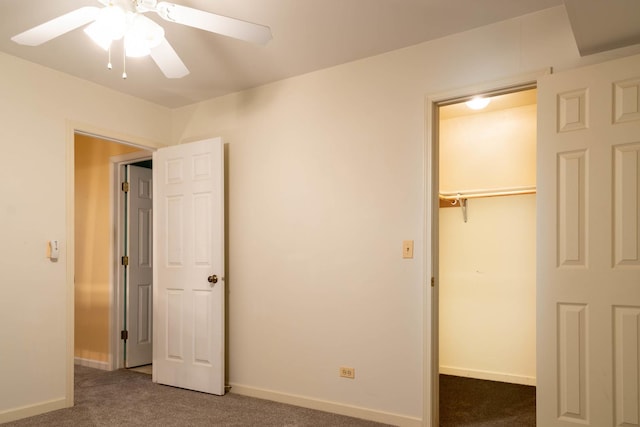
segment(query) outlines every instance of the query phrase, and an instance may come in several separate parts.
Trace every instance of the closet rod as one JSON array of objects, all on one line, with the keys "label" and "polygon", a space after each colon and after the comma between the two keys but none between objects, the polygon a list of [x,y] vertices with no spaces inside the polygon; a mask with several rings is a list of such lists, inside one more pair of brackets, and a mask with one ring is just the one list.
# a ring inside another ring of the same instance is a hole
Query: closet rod
[{"label": "closet rod", "polygon": [[527,187],[516,187],[497,189],[491,189],[473,190],[461,192],[445,192],[439,193],[439,198],[442,200],[455,201],[461,199],[466,199],[487,197],[508,196],[513,195],[536,194],[536,186],[529,186]]}]

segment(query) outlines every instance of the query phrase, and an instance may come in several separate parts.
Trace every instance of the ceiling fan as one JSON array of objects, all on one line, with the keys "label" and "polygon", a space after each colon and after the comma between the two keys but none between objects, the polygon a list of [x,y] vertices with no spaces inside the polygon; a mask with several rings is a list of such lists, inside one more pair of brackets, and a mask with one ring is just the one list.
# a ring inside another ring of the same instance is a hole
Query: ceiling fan
[{"label": "ceiling fan", "polygon": [[[155,12],[164,20],[246,41],[265,45],[272,37],[269,27],[163,1],[151,0],[98,0],[104,7],[85,6],[74,10],[16,35],[10,39],[17,43],[32,46],[37,46],[78,28],[86,25],[85,33],[110,54],[108,68],[111,68],[111,45],[113,41],[124,39],[125,56],[132,57],[150,56],[167,78],[182,78],[190,72],[164,36],[164,29],[154,21],[143,15],[148,12]],[[122,78],[127,78],[125,69]]]}]

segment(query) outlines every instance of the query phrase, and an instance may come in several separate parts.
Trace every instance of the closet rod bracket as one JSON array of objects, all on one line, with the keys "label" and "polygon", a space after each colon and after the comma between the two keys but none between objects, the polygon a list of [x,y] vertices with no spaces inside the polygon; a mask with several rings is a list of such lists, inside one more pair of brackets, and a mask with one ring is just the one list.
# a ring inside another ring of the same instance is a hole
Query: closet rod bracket
[{"label": "closet rod bracket", "polygon": [[459,193],[456,198],[456,201],[460,207],[462,212],[464,222],[467,223],[468,218],[467,213],[467,204],[468,200],[467,198],[463,198]]}]

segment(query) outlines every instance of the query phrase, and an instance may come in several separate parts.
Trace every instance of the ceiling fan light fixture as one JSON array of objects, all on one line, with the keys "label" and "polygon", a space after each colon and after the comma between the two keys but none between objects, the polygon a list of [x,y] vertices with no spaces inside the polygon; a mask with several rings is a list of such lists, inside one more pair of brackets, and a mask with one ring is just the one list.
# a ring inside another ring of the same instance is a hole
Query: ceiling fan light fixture
[{"label": "ceiling fan light fixture", "polygon": [[189,7],[158,0],[96,0],[105,7],[84,6],[45,22],[12,37],[11,40],[22,45],[37,46],[69,32],[84,27],[84,32],[97,44],[109,53],[108,68],[112,69],[111,56],[112,41],[123,39],[123,78],[126,78],[125,63],[124,59],[128,56],[150,56],[167,78],[180,78],[188,75],[189,71],[164,35],[164,28],[141,14],[154,11],[161,19],[212,33],[258,44],[265,44],[273,38],[269,27]]},{"label": "ceiling fan light fixture", "polygon": [[95,21],[83,30],[94,42],[104,50],[106,50],[110,47],[112,40],[101,28],[97,21]]},{"label": "ceiling fan light fixture", "polygon": [[149,55],[151,50],[159,45],[164,40],[164,29],[159,25],[150,19],[140,14],[132,14],[129,28],[125,36],[125,45],[126,55],[130,57],[140,57]]},{"label": "ceiling fan light fixture", "polygon": [[128,35],[132,35],[144,41],[145,44],[151,49],[159,45],[164,38],[165,32],[162,26],[159,25],[152,20],[140,14],[136,14],[133,19]]},{"label": "ceiling fan light fixture", "polygon": [[176,22],[175,11],[175,5],[167,2],[161,2],[157,4],[155,9],[159,16],[164,19],[168,21]]},{"label": "ceiling fan light fixture", "polygon": [[110,46],[112,41],[121,39],[125,34],[127,26],[127,19],[126,14],[123,9],[118,6],[109,5],[101,9],[96,20],[85,28],[84,31],[97,45],[106,51]]},{"label": "ceiling fan light fixture", "polygon": [[140,40],[134,37],[130,37],[127,35],[124,40],[125,51],[126,57],[142,57],[146,56],[150,54],[150,49]]},{"label": "ceiling fan light fixture", "polygon": [[155,11],[157,4],[157,0],[134,0],[136,10],[141,13],[153,11]]},{"label": "ceiling fan light fixture", "polygon": [[96,22],[99,26],[101,31],[112,40],[119,40],[124,36],[127,28],[127,14],[121,7],[114,5],[109,5],[109,6],[102,8]]}]

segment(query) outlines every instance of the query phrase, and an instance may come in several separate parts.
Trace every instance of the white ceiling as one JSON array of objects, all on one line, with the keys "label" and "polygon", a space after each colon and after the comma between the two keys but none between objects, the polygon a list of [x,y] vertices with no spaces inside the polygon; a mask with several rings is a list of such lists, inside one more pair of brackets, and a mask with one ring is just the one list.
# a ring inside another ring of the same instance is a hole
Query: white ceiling
[{"label": "white ceiling", "polygon": [[636,0],[564,0],[566,8],[579,51],[583,56],[630,45],[640,43],[640,1]]},{"label": "white ceiling", "polygon": [[269,26],[274,38],[264,47],[164,21],[152,13],[147,15],[165,28],[167,38],[192,73],[181,79],[167,79],[149,57],[128,59],[126,65],[128,79],[122,80],[122,52],[120,44],[113,48],[113,71],[106,70],[107,54],[98,47],[79,28],[37,47],[22,46],[10,41],[11,36],[82,6],[101,6],[97,0],[0,0],[0,51],[28,60],[167,107],[178,107],[218,96],[419,43],[562,4],[562,0],[274,0],[174,0],[179,4]]}]

